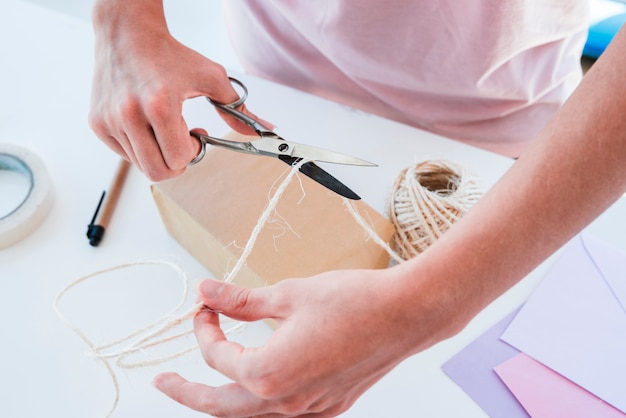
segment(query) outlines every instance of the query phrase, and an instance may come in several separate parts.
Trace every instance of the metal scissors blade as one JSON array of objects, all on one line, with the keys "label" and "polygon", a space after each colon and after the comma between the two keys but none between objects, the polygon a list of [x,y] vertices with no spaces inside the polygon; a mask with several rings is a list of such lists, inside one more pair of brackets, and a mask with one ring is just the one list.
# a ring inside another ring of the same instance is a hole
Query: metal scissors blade
[{"label": "metal scissors blade", "polygon": [[[232,141],[200,134],[196,132],[191,132],[191,135],[199,139],[202,145],[201,152],[189,165],[195,164],[205,155],[206,149],[206,144],[224,147],[231,150],[249,154],[276,157],[287,164],[293,166],[303,158],[270,152],[263,153],[258,151],[254,146],[259,140],[248,142],[244,142]],[[312,162],[310,161],[300,165],[299,171],[318,183],[330,190],[344,197],[354,200],[360,200],[360,197],[353,191],[333,176]]]},{"label": "metal scissors blade", "polygon": [[247,97],[247,89],[244,84],[235,78],[229,77],[230,81],[243,89],[243,93],[237,101],[227,104],[218,103],[207,97],[208,101],[218,109],[238,119],[254,129],[260,139],[247,142],[232,141],[191,132],[192,136],[196,137],[201,143],[201,149],[199,153],[188,165],[194,165],[203,158],[206,152],[206,144],[223,147],[236,151],[250,154],[274,157],[278,158],[289,165],[293,165],[303,159],[311,160],[301,165],[300,171],[315,181],[333,191],[345,197],[356,200],[361,199],[358,195],[334,177],[313,163],[313,161],[320,161],[341,164],[368,166],[376,166],[376,164],[351,156],[307,145],[286,141],[272,131],[263,126],[260,122],[236,109],[244,103]]},{"label": "metal scissors blade", "polygon": [[280,137],[276,135],[275,137],[270,137],[266,136],[250,142],[251,145],[263,154],[277,157],[281,156],[288,156],[317,161],[339,164],[363,166],[376,166],[376,164],[348,155],[312,146],[284,140]]},{"label": "metal scissors blade", "polygon": [[265,136],[258,139],[247,142],[233,141],[200,134],[196,132],[191,132],[191,135],[197,138],[201,143],[203,147],[207,144],[224,147],[235,151],[273,157],[281,157],[281,156],[339,164],[347,165],[368,166],[376,166],[376,164],[348,155],[312,146],[284,140],[275,134],[271,137]]}]

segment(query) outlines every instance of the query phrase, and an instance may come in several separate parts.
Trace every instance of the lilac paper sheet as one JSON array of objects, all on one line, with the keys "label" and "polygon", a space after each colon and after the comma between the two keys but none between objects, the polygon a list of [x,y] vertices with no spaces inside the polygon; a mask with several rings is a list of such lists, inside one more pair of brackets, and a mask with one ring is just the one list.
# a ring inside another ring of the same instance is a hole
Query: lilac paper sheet
[{"label": "lilac paper sheet", "polygon": [[492,418],[526,418],[529,416],[493,370],[496,366],[519,354],[518,350],[499,339],[502,334],[509,325],[519,310],[518,308],[495,325],[445,363],[442,367],[443,371],[458,385]]},{"label": "lilac paper sheet", "polygon": [[592,237],[582,235],[571,241],[557,262],[503,334],[502,339],[618,409],[626,413],[626,253]]}]

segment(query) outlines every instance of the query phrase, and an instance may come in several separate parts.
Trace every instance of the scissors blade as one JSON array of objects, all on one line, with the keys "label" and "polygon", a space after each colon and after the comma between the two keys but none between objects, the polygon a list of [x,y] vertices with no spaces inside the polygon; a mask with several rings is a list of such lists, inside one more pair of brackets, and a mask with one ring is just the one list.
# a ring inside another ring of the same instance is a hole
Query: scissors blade
[{"label": "scissors blade", "polygon": [[[360,200],[361,198],[353,191],[333,176],[316,165],[310,161],[300,166],[299,171],[328,189],[346,198],[354,200]],[[279,155],[278,158],[287,164],[292,166],[300,160],[300,158],[283,155]]]},{"label": "scissors blade", "polygon": [[[284,162],[291,166],[301,160],[301,158],[285,155],[281,155],[276,152],[268,152],[257,150],[254,146],[259,140],[248,142],[241,142],[222,139],[199,134],[195,132],[190,132],[193,136],[199,139],[202,145],[201,153],[188,164],[191,165],[195,164],[204,156],[206,144],[210,144],[216,146],[224,147],[230,150],[256,155],[263,155],[273,157],[277,157]],[[360,200],[360,197],[350,189],[334,177],[310,161],[298,168],[301,172],[320,184],[334,192],[349,199]]]},{"label": "scissors blade", "polygon": [[279,156],[286,156],[310,160],[339,164],[363,166],[377,166],[376,164],[348,155],[312,146],[284,140],[277,135],[273,136],[264,136],[249,143],[260,152],[267,155]]}]

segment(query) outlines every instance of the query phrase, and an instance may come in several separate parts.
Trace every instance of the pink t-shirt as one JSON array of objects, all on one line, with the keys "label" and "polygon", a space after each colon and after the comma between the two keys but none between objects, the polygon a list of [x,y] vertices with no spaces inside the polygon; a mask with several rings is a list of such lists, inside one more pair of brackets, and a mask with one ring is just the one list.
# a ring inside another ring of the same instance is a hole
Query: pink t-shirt
[{"label": "pink t-shirt", "polygon": [[581,79],[580,57],[587,32],[589,0],[264,0],[231,0],[224,3],[233,45],[246,69],[251,73],[373,113],[509,156],[518,156],[574,89]]}]

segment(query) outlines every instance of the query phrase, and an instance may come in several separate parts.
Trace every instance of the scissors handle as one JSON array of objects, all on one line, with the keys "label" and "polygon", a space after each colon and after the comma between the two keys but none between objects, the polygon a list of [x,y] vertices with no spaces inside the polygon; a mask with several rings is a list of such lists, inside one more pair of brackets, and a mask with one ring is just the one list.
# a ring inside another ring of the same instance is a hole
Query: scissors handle
[{"label": "scissors handle", "polygon": [[266,133],[270,133],[270,131],[259,122],[253,118],[237,110],[237,108],[244,104],[245,100],[247,99],[248,93],[247,87],[239,80],[233,77],[229,77],[230,82],[237,85],[243,89],[243,94],[235,101],[231,103],[225,104],[215,101],[207,96],[206,98],[213,106],[226,113],[236,118],[244,123],[254,129],[257,134],[261,136]]},{"label": "scissors handle", "polygon": [[195,132],[189,132],[192,136],[199,140],[201,148],[197,156],[186,165],[189,167],[199,162],[206,154],[206,145],[209,144],[228,148],[234,151],[238,151],[248,153],[254,153],[256,150],[251,146],[249,142],[245,142],[231,141],[223,139],[200,134]]},{"label": "scissors handle", "polygon": [[229,80],[232,84],[237,84],[241,88],[243,92],[239,98],[235,101],[227,104],[215,101],[207,97],[207,98],[213,105],[217,105],[221,107],[228,107],[232,109],[235,109],[244,104],[247,98],[248,94],[248,90],[246,86],[239,80],[233,77],[228,76]]}]

